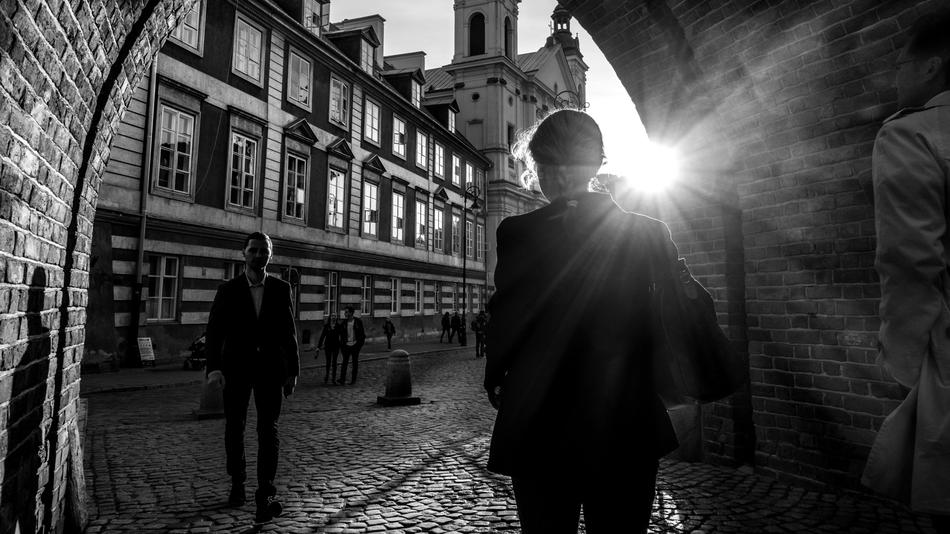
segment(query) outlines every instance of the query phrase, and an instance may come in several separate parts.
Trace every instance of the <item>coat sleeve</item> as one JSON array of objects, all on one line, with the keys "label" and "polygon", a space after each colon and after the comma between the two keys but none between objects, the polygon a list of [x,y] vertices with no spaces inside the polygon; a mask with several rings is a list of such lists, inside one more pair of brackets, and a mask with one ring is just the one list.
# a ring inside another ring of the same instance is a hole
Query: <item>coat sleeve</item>
[{"label": "coat sleeve", "polygon": [[328,329],[325,325],[321,330],[321,334],[318,340],[317,346],[322,347],[326,338],[328,334]]},{"label": "coat sleeve", "polygon": [[362,348],[365,342],[365,330],[361,319],[356,318],[354,324],[354,334],[356,337],[356,343],[358,348]]},{"label": "coat sleeve", "polygon": [[225,316],[229,307],[227,300],[227,284],[221,284],[217,291],[212,305],[206,330],[206,373],[222,369],[222,351],[226,325],[228,321]]},{"label": "coat sleeve", "polygon": [[880,357],[886,369],[903,385],[911,387],[917,382],[923,358],[929,348],[930,332],[945,306],[939,285],[945,270],[943,237],[946,232],[946,178],[927,139],[914,127],[915,121],[898,119],[883,125],[875,142],[872,159],[875,219],[877,242],[875,265],[880,277],[881,291]]},{"label": "coat sleeve", "polygon": [[294,312],[291,286],[288,284],[283,284],[285,305],[281,306],[282,321],[285,330],[283,335],[285,348],[284,353],[287,371],[288,376],[298,376],[300,372],[300,367],[298,347],[296,333],[296,326],[294,318]]},{"label": "coat sleeve", "polygon": [[501,221],[496,234],[496,244],[497,262],[495,270],[495,291],[488,303],[489,315],[488,332],[491,348],[487,353],[484,386],[488,391],[501,384],[510,367],[512,359],[519,349],[518,344],[522,330],[520,324],[523,320],[524,310],[519,310],[512,300],[519,281],[517,252],[516,247],[512,247],[510,234],[512,228],[511,219]]}]

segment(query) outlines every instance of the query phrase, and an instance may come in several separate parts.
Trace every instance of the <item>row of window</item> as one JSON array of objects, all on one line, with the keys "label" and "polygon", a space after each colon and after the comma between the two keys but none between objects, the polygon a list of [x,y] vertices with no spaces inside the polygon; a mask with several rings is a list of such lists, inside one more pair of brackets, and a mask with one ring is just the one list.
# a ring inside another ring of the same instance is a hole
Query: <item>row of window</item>
[{"label": "row of window", "polygon": [[[160,108],[160,121],[158,174],[155,183],[156,189],[175,194],[189,195],[193,187],[193,172],[196,148],[195,137],[197,119],[196,115],[163,103]],[[259,168],[258,164],[260,145],[259,139],[236,130],[231,131],[226,202],[229,207],[253,210],[255,206]],[[288,149],[285,155],[284,182],[282,212],[284,218],[302,221],[306,218],[308,197],[307,190],[310,162],[310,155]],[[327,228],[344,230],[346,211],[346,172],[331,166],[328,171]],[[367,180],[363,185],[362,220],[362,233],[368,237],[378,237],[379,186]],[[392,242],[405,242],[405,194],[393,191],[391,236]],[[429,246],[428,203],[417,199],[415,208],[416,224],[414,242],[425,249]],[[466,255],[481,261],[484,240],[482,224],[474,233],[469,220],[466,230]],[[433,207],[432,244],[435,250],[443,250],[444,208]],[[452,214],[452,253],[459,254],[460,215]],[[464,162],[465,184],[483,181],[481,170],[476,171],[471,163]],[[459,155],[453,155],[453,183],[461,183],[463,164]],[[443,168],[444,148],[436,143],[434,156],[437,170]],[[423,155],[428,151],[426,137],[420,134],[421,145],[417,153]],[[478,240],[473,246],[471,239]]]},{"label": "row of window", "polygon": [[[150,321],[177,321],[180,301],[179,283],[180,279],[180,258],[176,256],[158,255],[148,255],[147,260],[147,279],[146,318]],[[329,271],[326,278],[324,316],[340,315],[340,272]],[[359,310],[361,314],[372,315],[374,308],[374,276],[362,274]],[[389,277],[390,314],[402,314],[402,304],[409,301],[403,293],[403,280],[397,277]],[[455,310],[463,307],[463,302],[461,285],[453,284],[450,291],[437,290],[436,310],[442,310],[443,297],[447,297]],[[413,303],[413,311],[417,314],[423,313],[424,280],[414,279],[412,283],[411,299]],[[295,304],[299,301],[299,276],[294,268],[287,267],[276,269],[278,276],[292,284]],[[484,287],[480,286],[469,286],[467,304],[470,308],[475,301],[485,303]],[[225,262],[224,279],[228,280],[243,272],[243,264],[239,262]],[[438,288],[443,285],[433,280],[429,285]]]},{"label": "row of window", "polygon": [[[362,235],[369,237],[378,236],[379,185],[366,181],[363,186],[363,198]],[[482,261],[485,255],[485,229],[483,224],[467,220],[464,235],[466,257]],[[397,191],[392,191],[391,238],[393,242],[405,242],[406,217],[405,194]],[[429,204],[422,200],[417,199],[415,203],[415,229],[414,242],[417,247],[429,249]],[[432,250],[444,250],[445,207],[432,206],[432,226],[431,230]],[[452,213],[450,230],[451,234],[451,252],[455,255],[460,254],[460,243],[462,238],[461,217],[458,213]]]},{"label": "row of window", "polygon": [[[403,310],[403,303],[412,300],[412,311],[417,314],[423,314],[423,300],[425,281],[420,279],[412,280],[412,289],[411,298],[407,300],[403,285],[403,279],[396,277],[389,277],[390,314],[395,315],[401,314]],[[470,307],[476,302],[485,302],[484,286],[469,286],[468,303],[463,302],[462,287],[459,283],[450,286],[450,291],[436,290],[437,299],[435,303],[435,310],[441,310],[444,300],[440,297],[447,297],[453,309],[460,309],[466,303]],[[339,272],[332,271],[327,274],[325,291],[324,318],[332,315],[340,316],[339,281]],[[362,275],[359,306],[354,306],[362,315],[372,315],[374,307],[374,277],[370,275]],[[433,281],[429,284],[440,289],[440,283]]]},{"label": "row of window", "polygon": [[[161,108],[158,156],[158,172],[155,186],[160,190],[165,190],[171,193],[190,195],[193,187],[194,164],[196,144],[195,140],[197,115],[163,104]],[[254,209],[257,183],[259,148],[259,139],[237,131],[231,131],[228,177],[227,202],[229,206],[247,209]],[[287,182],[296,188],[299,183],[300,161],[288,161],[288,175],[294,178],[293,183]]]},{"label": "row of window", "polygon": [[[425,171],[429,170],[430,140],[432,145],[432,171],[435,178],[445,179],[446,150],[443,145],[431,139],[430,135],[416,129],[415,142],[415,166]],[[349,85],[331,76],[330,120],[345,127],[350,107],[349,100]],[[363,139],[376,146],[381,146],[381,105],[366,96],[363,103]],[[394,113],[392,117],[392,130],[391,151],[394,156],[404,160],[407,158],[407,150],[408,138],[406,121]],[[452,155],[452,163],[451,184],[461,187],[463,179],[463,164],[459,155]],[[465,171],[464,178],[466,188],[476,179],[475,173],[482,173],[481,169],[476,170],[471,163],[465,162],[464,167]],[[452,133],[455,129],[455,113],[450,111],[448,128]]]},{"label": "row of window", "polygon": [[[243,15],[238,14],[235,20],[232,71],[242,77],[259,85],[263,85],[263,74],[265,30]],[[289,101],[307,111],[312,111],[313,64],[301,51],[289,49],[286,96]],[[199,1],[170,35],[173,40],[200,55],[202,46],[204,1]],[[329,120],[344,128],[348,127],[350,112],[350,89],[349,84],[331,76],[330,85]],[[379,145],[379,105],[370,101],[368,105],[375,108],[367,118],[370,126],[364,128],[364,138]],[[375,46],[362,38],[360,53],[360,67],[367,72],[373,75]],[[311,0],[304,9],[302,25],[306,28],[312,28],[311,22],[320,10]],[[417,109],[421,108],[422,88],[418,81],[411,80],[410,102]],[[447,126],[450,132],[455,132],[455,116],[451,111]]]}]

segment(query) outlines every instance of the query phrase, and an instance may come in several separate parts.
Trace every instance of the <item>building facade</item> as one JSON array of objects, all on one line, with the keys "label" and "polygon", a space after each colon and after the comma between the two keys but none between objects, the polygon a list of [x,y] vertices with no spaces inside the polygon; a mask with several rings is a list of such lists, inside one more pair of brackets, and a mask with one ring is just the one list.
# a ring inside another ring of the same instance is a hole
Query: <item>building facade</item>
[{"label": "building facade", "polygon": [[294,290],[298,328],[303,346],[314,345],[324,319],[350,305],[362,316],[369,336],[380,336],[384,318],[392,318],[400,335],[414,336],[437,332],[442,312],[483,310],[487,291],[486,216],[472,208],[465,189],[473,185],[484,191],[492,162],[455,129],[459,108],[454,98],[424,94],[424,70],[405,57],[383,55],[384,20],[376,15],[331,25],[328,0],[250,0],[237,3],[200,0],[167,41],[124,116],[101,185],[93,233],[85,363],[137,361],[136,338],[150,337],[158,359],[177,359],[204,330],[217,285],[243,271],[242,243],[248,232],[265,231],[276,245],[269,272],[290,282]]}]

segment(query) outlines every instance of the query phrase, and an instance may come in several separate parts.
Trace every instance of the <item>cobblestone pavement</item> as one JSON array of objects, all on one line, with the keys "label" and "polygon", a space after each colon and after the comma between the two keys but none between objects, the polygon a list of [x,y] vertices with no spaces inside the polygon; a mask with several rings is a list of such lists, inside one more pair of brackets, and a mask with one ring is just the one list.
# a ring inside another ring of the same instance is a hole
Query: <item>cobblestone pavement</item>
[{"label": "cobblestone pavement", "polygon": [[[325,386],[312,369],[305,373],[295,395],[286,403],[281,418],[281,457],[277,486],[286,512],[262,527],[253,525],[253,504],[235,509],[225,506],[229,481],[224,471],[223,420],[195,420],[191,413],[199,404],[200,385],[98,394],[88,398],[85,466],[90,495],[90,532],[157,532],[184,533],[227,532],[358,533],[518,532],[518,519],[508,479],[484,471],[493,411],[479,388],[484,360],[473,360],[471,350],[450,355],[420,356],[412,361],[414,393],[422,398],[421,406],[382,408],[374,403],[385,387],[385,363],[375,362],[363,365],[357,386]],[[651,533],[931,533],[928,521],[889,501],[853,493],[825,494],[788,486],[741,470],[666,460],[662,461]],[[252,475],[256,461],[253,408],[248,423],[248,466]]]}]

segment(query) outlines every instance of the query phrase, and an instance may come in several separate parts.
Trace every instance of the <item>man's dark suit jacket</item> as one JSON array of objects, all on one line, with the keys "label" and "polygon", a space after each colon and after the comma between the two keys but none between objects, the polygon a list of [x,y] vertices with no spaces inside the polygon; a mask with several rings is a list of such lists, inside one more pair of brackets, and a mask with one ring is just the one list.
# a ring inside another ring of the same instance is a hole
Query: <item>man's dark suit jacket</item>
[{"label": "man's dark suit jacket", "polygon": [[[361,349],[365,341],[365,333],[362,321],[358,318],[354,317],[354,325],[353,329],[356,342],[355,346],[357,350]],[[347,347],[348,340],[347,327],[347,320],[340,320],[339,328],[340,347]]]},{"label": "man's dark suit jacket", "polygon": [[227,379],[232,377],[248,379],[254,383],[280,385],[289,377],[299,375],[299,360],[290,284],[271,275],[265,276],[263,296],[259,318],[255,312],[254,304],[246,276],[242,274],[220,286],[214,299],[207,329],[207,371],[221,370]]},{"label": "man's dark suit jacket", "polygon": [[604,474],[637,462],[652,461],[676,447],[676,439],[667,412],[657,396],[651,380],[650,283],[653,262],[675,259],[676,251],[665,223],[620,209],[609,196],[591,193],[583,195],[572,209],[562,199],[528,214],[503,219],[497,231],[496,291],[490,300],[488,334],[491,344],[486,363],[485,388],[504,387],[492,437],[488,466],[493,471],[514,476],[560,473],[570,477]]}]

